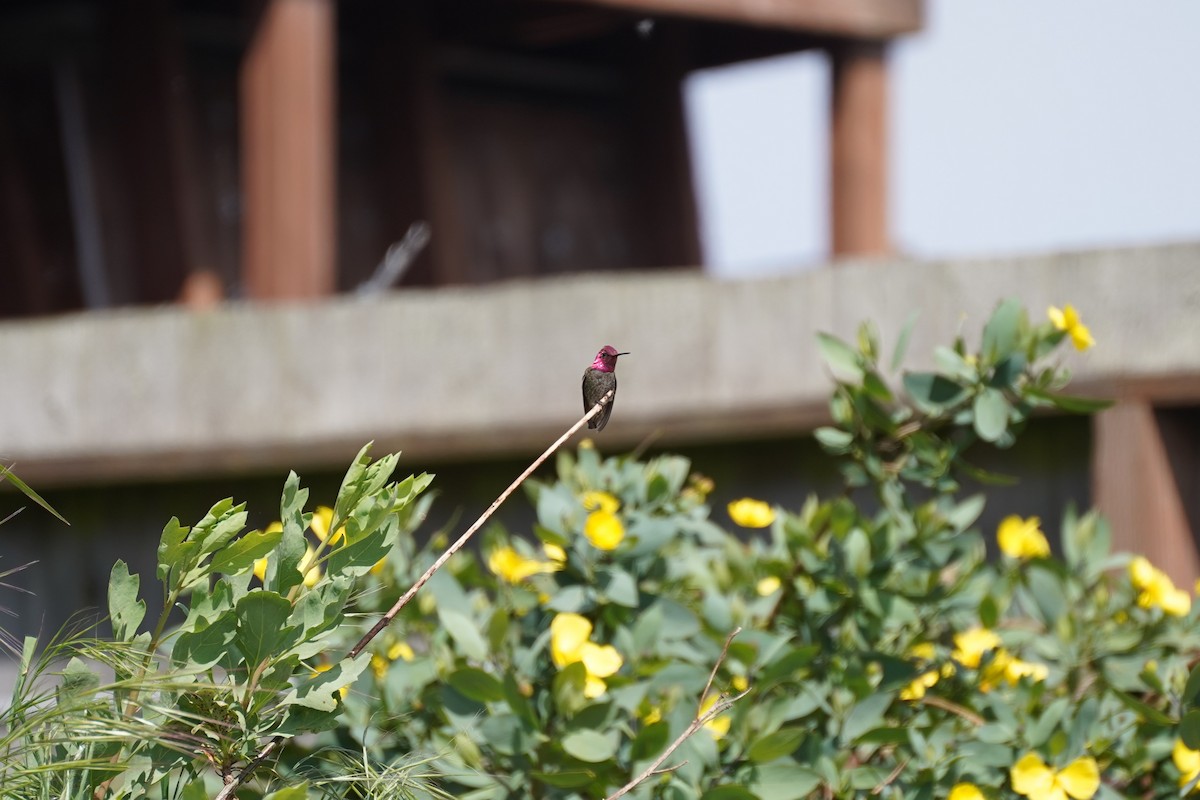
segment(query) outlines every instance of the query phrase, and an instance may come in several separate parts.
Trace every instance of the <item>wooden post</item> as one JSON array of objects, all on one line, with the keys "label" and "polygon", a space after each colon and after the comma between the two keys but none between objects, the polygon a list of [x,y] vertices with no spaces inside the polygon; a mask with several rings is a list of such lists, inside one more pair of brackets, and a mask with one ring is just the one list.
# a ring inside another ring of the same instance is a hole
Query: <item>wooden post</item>
[{"label": "wooden post", "polygon": [[1143,398],[1125,400],[1093,418],[1094,445],[1092,466],[1094,503],[1108,518],[1112,524],[1114,549],[1142,554],[1170,576],[1177,586],[1191,592],[1193,582],[1200,573],[1200,561],[1172,466],[1168,443],[1152,404]]},{"label": "wooden post", "polygon": [[831,153],[831,247],[834,256],[886,255],[890,249],[887,218],[887,75],[884,43],[872,41],[843,42],[830,50],[832,64]]},{"label": "wooden post", "polygon": [[332,293],[336,286],[335,243],[336,216],[335,11],[333,0],[265,0],[241,71],[242,173],[244,200],[243,233],[243,283],[246,296],[255,299],[312,299]]}]

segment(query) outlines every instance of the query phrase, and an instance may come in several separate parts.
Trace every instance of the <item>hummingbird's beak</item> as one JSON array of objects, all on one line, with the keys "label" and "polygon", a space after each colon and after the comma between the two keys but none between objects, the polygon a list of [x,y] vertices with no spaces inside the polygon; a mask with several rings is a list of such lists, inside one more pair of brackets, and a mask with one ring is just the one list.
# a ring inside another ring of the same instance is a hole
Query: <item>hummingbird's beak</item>
[{"label": "hummingbird's beak", "polygon": [[627,355],[632,353],[629,352],[623,352],[615,354],[618,356],[623,355]]}]

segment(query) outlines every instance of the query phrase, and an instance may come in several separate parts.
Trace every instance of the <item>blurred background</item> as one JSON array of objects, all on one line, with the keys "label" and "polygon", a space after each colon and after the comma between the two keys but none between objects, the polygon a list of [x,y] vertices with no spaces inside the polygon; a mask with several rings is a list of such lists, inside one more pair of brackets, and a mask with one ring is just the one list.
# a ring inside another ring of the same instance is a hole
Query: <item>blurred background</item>
[{"label": "blurred background", "polygon": [[[73,611],[100,604],[116,557],[150,577],[158,532],[172,514],[192,523],[222,496],[249,501],[252,526],[271,522],[288,469],[299,470],[317,503],[332,503],[343,469],[363,442],[404,453],[401,470],[438,472],[431,530],[472,518],[580,412],[579,375],[604,343],[626,350],[613,422],[594,441],[605,453],[679,451],[715,480],[714,507],[746,494],[795,507],[809,491],[837,491],[836,473],[808,436],[825,418],[831,383],[813,344],[817,329],[851,338],[862,319],[875,321],[888,347],[915,311],[911,363],[927,366],[933,345],[976,333],[1000,298],[1019,296],[1039,322],[1048,305],[1076,305],[1099,344],[1071,361],[1078,391],[1119,401],[1096,419],[1041,417],[1012,450],[978,454],[980,466],[1020,476],[1021,484],[994,491],[984,529],[1008,513],[1041,514],[1053,541],[1063,507],[1099,505],[1112,518],[1118,546],[1146,553],[1184,586],[1200,572],[1195,536],[1200,521],[1200,115],[1196,96],[1200,7],[1183,0],[1138,7],[1102,0],[543,0],[8,0],[0,11],[0,457],[72,521],[69,528],[32,508],[0,527],[0,570],[38,561],[8,581],[32,593],[4,592],[14,634],[53,630]],[[520,499],[503,516],[518,531],[533,518]],[[0,493],[0,517],[21,503]]]}]

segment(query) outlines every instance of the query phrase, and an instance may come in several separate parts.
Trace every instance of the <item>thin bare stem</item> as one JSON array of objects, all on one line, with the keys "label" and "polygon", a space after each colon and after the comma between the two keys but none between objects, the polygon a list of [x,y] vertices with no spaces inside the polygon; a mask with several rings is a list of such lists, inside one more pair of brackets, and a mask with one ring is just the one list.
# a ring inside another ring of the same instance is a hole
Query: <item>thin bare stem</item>
[{"label": "thin bare stem", "polygon": [[599,401],[523,471],[499,496],[465,533],[444,552],[359,642],[347,653],[347,658],[355,658],[379,633],[384,630],[425,584],[453,555],[459,551],[505,501],[540,465],[607,404],[612,400],[615,391],[610,389]]},{"label": "thin bare stem", "polygon": [[[382,632],[428,581],[454,554],[458,552],[517,488],[551,455],[613,399],[616,390],[610,390],[590,409],[545,451],[527,467],[514,482],[510,484],[466,532],[443,553],[434,562],[417,580],[412,586],[348,653],[346,658],[356,658],[376,636]],[[215,800],[229,800],[251,774],[282,742],[283,738],[277,736],[270,740],[260,753],[239,772],[225,776],[228,781]]]},{"label": "thin bare stem", "polygon": [[941,709],[957,715],[976,726],[982,726],[986,721],[979,715],[967,708],[963,706],[935,695],[927,695],[920,700],[923,704]]},{"label": "thin bare stem", "polygon": [[270,756],[273,751],[281,745],[284,740],[282,736],[276,736],[270,740],[250,762],[239,772],[235,775],[229,775],[225,776],[226,783],[216,796],[214,800],[229,800],[257,767]]},{"label": "thin bare stem", "polygon": [[741,626],[738,626],[728,634],[720,654],[713,666],[704,689],[699,698],[698,714],[702,713],[704,699],[706,698],[720,666],[726,658],[728,649],[733,639],[743,630]]},{"label": "thin bare stem", "polygon": [[[670,757],[675,750],[707,723],[726,711],[752,690],[748,688],[738,694],[718,701],[707,711],[698,715],[678,737],[652,762],[638,775],[616,792],[605,800],[617,800],[627,794],[643,782],[656,775],[672,771],[682,765],[661,769],[661,765]],[[712,680],[725,658],[731,641],[741,630],[740,626],[728,635],[723,649],[710,674],[709,682],[701,696],[701,704],[711,685]]]}]

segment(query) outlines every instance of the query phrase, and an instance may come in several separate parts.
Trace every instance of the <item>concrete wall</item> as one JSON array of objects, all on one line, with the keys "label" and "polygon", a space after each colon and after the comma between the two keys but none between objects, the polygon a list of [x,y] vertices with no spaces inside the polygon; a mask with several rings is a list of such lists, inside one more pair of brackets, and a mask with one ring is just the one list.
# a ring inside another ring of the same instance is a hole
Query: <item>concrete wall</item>
[{"label": "concrete wall", "polygon": [[961,329],[975,336],[999,298],[1021,298],[1039,320],[1051,304],[1073,303],[1091,327],[1099,345],[1087,354],[1068,356],[1081,391],[1110,393],[1138,385],[1157,396],[1196,401],[1200,392],[1200,243],[1172,246],[959,262],[879,262],[851,264],[771,280],[716,282],[698,273],[609,274],[472,288],[403,291],[372,302],[343,297],[312,305],[231,305],[206,313],[171,308],[123,310],[0,324],[0,454],[36,487],[238,473],[277,467],[341,467],[367,439],[417,458],[482,457],[540,450],[582,413],[579,387],[582,370],[606,342],[633,353],[621,360],[614,422],[598,437],[609,451],[633,445],[655,432],[661,444],[802,432],[823,420],[830,384],[812,337],[820,329],[851,338],[861,319],[875,320],[888,348],[912,310],[921,312],[909,349],[911,364],[929,364],[929,352]]}]

